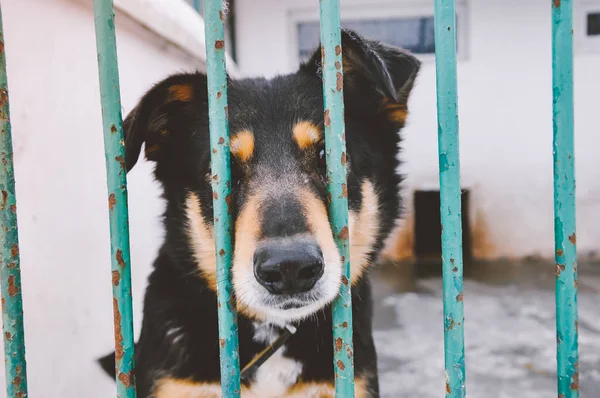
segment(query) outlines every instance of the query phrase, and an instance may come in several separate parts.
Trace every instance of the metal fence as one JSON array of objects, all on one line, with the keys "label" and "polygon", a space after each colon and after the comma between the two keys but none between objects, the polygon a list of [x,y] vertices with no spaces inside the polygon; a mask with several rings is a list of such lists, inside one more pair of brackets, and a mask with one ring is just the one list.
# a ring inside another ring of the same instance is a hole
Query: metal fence
[{"label": "metal fence", "polygon": [[[572,0],[549,0],[552,14],[553,134],[555,223],[557,357],[558,397],[563,398],[578,398],[577,275],[576,255],[573,108],[573,19]],[[455,0],[435,0],[435,27],[441,215],[442,220],[444,329],[446,380],[446,397],[466,397],[464,337],[462,240],[458,135],[455,10]],[[113,0],[94,0],[94,8],[108,185],[107,199],[110,220],[117,396],[135,398],[135,366],[131,290],[126,172],[116,47]],[[224,34],[224,13],[222,0],[204,0],[212,169],[218,178],[213,180],[219,314],[219,327],[221,358],[221,382],[224,397],[240,397],[240,376],[236,314],[230,303],[232,288],[230,279],[232,222],[228,210],[228,198],[230,194],[229,143]],[[339,0],[320,0],[324,106],[327,169],[331,199],[329,212],[336,243],[344,262],[341,292],[333,307],[335,388],[337,397],[353,397],[354,386],[351,299],[349,281],[350,266],[348,229],[348,205],[344,187],[346,183],[345,167],[340,161],[345,153],[343,88],[336,82],[343,77],[339,7]],[[1,286],[7,397],[27,397],[27,384],[16,205],[4,40],[0,11],[0,126],[2,161],[0,176],[1,205]]]}]

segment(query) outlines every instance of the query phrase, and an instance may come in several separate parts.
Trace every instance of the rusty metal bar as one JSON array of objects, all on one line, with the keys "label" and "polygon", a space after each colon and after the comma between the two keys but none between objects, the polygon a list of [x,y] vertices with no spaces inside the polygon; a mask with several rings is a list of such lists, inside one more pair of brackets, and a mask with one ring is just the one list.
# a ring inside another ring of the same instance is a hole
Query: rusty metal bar
[{"label": "rusty metal bar", "polygon": [[5,368],[7,398],[27,397],[27,383],[22,298],[18,232],[15,185],[13,163],[13,154],[6,68],[5,46],[2,22],[2,13],[0,8],[0,133],[1,137],[0,148],[2,159],[2,167],[0,171],[0,186],[1,196],[0,213],[2,222],[0,236],[2,246],[0,270],[2,311],[4,338]]},{"label": "rusty metal bar", "polygon": [[94,0],[94,14],[100,85],[108,192],[107,202],[109,211],[111,251],[113,305],[114,317],[117,396],[121,398],[132,398],[136,397],[135,380],[135,366],[133,320],[131,284],[130,251],[125,158],[118,70],[113,0]]},{"label": "rusty metal bar", "polygon": [[335,387],[336,397],[354,397],[353,331],[350,274],[350,255],[349,246],[347,184],[345,128],[344,115],[343,76],[339,0],[320,0],[320,14],[324,107],[324,122],[329,200],[329,215],[334,236],[343,264],[342,282],[339,297],[334,301],[332,310],[333,324]]},{"label": "rusty metal bar", "polygon": [[463,278],[462,229],[460,175],[457,93],[456,26],[455,0],[435,0],[434,24],[435,28],[436,78],[437,92],[439,173],[440,177],[440,203],[442,235],[444,329],[445,366],[446,372],[446,397],[461,398],[466,396],[465,372],[464,333]]},{"label": "rusty metal bar", "polygon": [[558,396],[564,398],[579,398],[578,337],[576,231],[574,128],[573,81],[573,5],[572,0],[553,1],[551,2],[552,14],[553,122],[554,197],[555,235],[557,354],[557,374]]},{"label": "rusty metal bar", "polygon": [[214,225],[217,265],[217,291],[219,327],[219,338],[222,396],[226,398],[240,397],[240,370],[237,319],[235,305],[232,301],[233,295],[233,287],[231,282],[232,244],[233,225],[229,208],[231,199],[230,143],[227,107],[228,103],[224,32],[224,23],[225,17],[222,0],[205,0],[204,4],[209,108],[209,118],[212,178]]}]

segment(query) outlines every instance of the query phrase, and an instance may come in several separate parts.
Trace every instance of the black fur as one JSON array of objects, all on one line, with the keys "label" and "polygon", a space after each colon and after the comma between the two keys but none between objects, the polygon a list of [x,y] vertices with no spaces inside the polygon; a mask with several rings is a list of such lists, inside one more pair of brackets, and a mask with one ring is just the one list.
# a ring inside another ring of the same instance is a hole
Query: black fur
[{"label": "black fur", "polygon": [[[141,335],[136,347],[136,375],[138,398],[149,397],[158,378],[164,377],[213,382],[219,382],[219,359],[216,296],[198,270],[186,230],[185,199],[190,191],[200,197],[203,219],[212,224],[212,191],[210,185],[210,163],[206,76],[198,73],[172,76],[152,88],[125,120],[127,167],[129,171],[135,164],[144,143],[148,158],[156,162],[155,176],[162,183],[167,204],[164,219],[166,237],[150,276],[144,303],[144,315]],[[408,53],[362,39],[353,32],[344,31],[342,44],[345,67],[344,93],[347,148],[350,167],[348,171],[349,208],[358,211],[362,203],[361,183],[368,179],[375,186],[381,214],[377,239],[370,255],[372,260],[376,257],[399,215],[399,183],[397,154],[400,140],[398,133],[404,122],[390,116],[386,104],[394,104],[396,109],[405,107],[420,63]],[[231,132],[250,128],[256,140],[254,155],[248,165],[232,162],[233,194],[233,218],[237,217],[248,196],[265,181],[301,171],[309,181],[308,186],[317,197],[326,203],[326,182],[318,158],[319,149],[307,153],[299,151],[291,138],[291,129],[298,120],[307,120],[318,126],[323,126],[322,82],[320,76],[321,51],[316,51],[313,57],[295,73],[270,79],[229,80],[229,118]],[[286,355],[303,363],[302,381],[333,382],[333,347],[330,310],[328,306],[305,320],[295,323],[299,330],[286,344]],[[372,398],[378,396],[377,363],[371,328],[372,309],[370,285],[368,277],[362,277],[352,288],[355,365],[356,377],[366,378]],[[262,236],[286,236],[306,230],[296,200],[290,198],[266,205],[269,217],[262,221]],[[253,320],[240,313],[239,320],[240,357],[242,367],[264,348],[264,344],[253,341]],[[192,86],[193,101],[169,100],[169,88],[175,85]],[[103,369],[114,377],[114,358],[112,354],[99,360]],[[179,339],[175,344],[167,331],[178,329]]]}]

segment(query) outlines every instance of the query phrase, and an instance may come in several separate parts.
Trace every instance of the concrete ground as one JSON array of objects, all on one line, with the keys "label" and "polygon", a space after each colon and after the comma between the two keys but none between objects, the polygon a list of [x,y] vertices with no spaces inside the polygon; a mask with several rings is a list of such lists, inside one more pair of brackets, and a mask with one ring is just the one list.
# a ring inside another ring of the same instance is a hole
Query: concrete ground
[{"label": "concrete ground", "polygon": [[[508,263],[478,264],[470,267],[464,290],[467,385],[467,396],[474,398],[544,398],[556,396],[554,264],[530,262],[521,264]],[[379,357],[380,387],[383,398],[440,398],[445,392],[441,282],[439,275],[415,277],[414,267],[410,265],[385,264],[372,273],[375,308],[375,338]],[[598,398],[600,389],[600,264],[584,264],[579,266],[579,316],[580,382],[581,398]]]}]

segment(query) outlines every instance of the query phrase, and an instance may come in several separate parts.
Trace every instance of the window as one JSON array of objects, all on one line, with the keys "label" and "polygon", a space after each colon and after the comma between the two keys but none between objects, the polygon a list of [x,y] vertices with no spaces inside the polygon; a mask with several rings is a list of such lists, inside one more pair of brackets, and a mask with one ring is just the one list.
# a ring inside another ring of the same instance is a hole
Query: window
[{"label": "window", "polygon": [[574,38],[577,51],[583,53],[600,52],[600,1],[596,0],[581,0],[576,4],[574,18]]},{"label": "window", "polygon": [[[433,54],[435,50],[434,43],[434,31],[433,16],[427,17],[392,18],[388,19],[369,19],[350,21],[343,21],[341,26],[355,31],[364,37],[383,42],[395,46],[404,48],[416,54]],[[320,40],[319,22],[306,22],[297,24],[298,32],[298,39],[299,59],[305,60],[312,55],[312,53],[318,45]]]},{"label": "window", "polygon": [[[374,7],[366,1],[363,5],[341,7],[342,26],[355,31],[363,37],[406,49],[423,59],[432,59],[435,52],[433,6],[424,4],[412,3],[412,5],[396,4]],[[319,45],[320,35],[318,15],[305,11],[291,11],[291,17],[292,61],[294,65],[308,59]],[[457,49],[460,59],[464,57],[465,42],[466,36],[460,26],[466,26],[465,20],[466,16],[464,2],[459,0],[457,6]]]},{"label": "window", "polygon": [[587,14],[587,19],[586,34],[589,36],[599,36],[600,34],[600,12],[592,12]]}]

